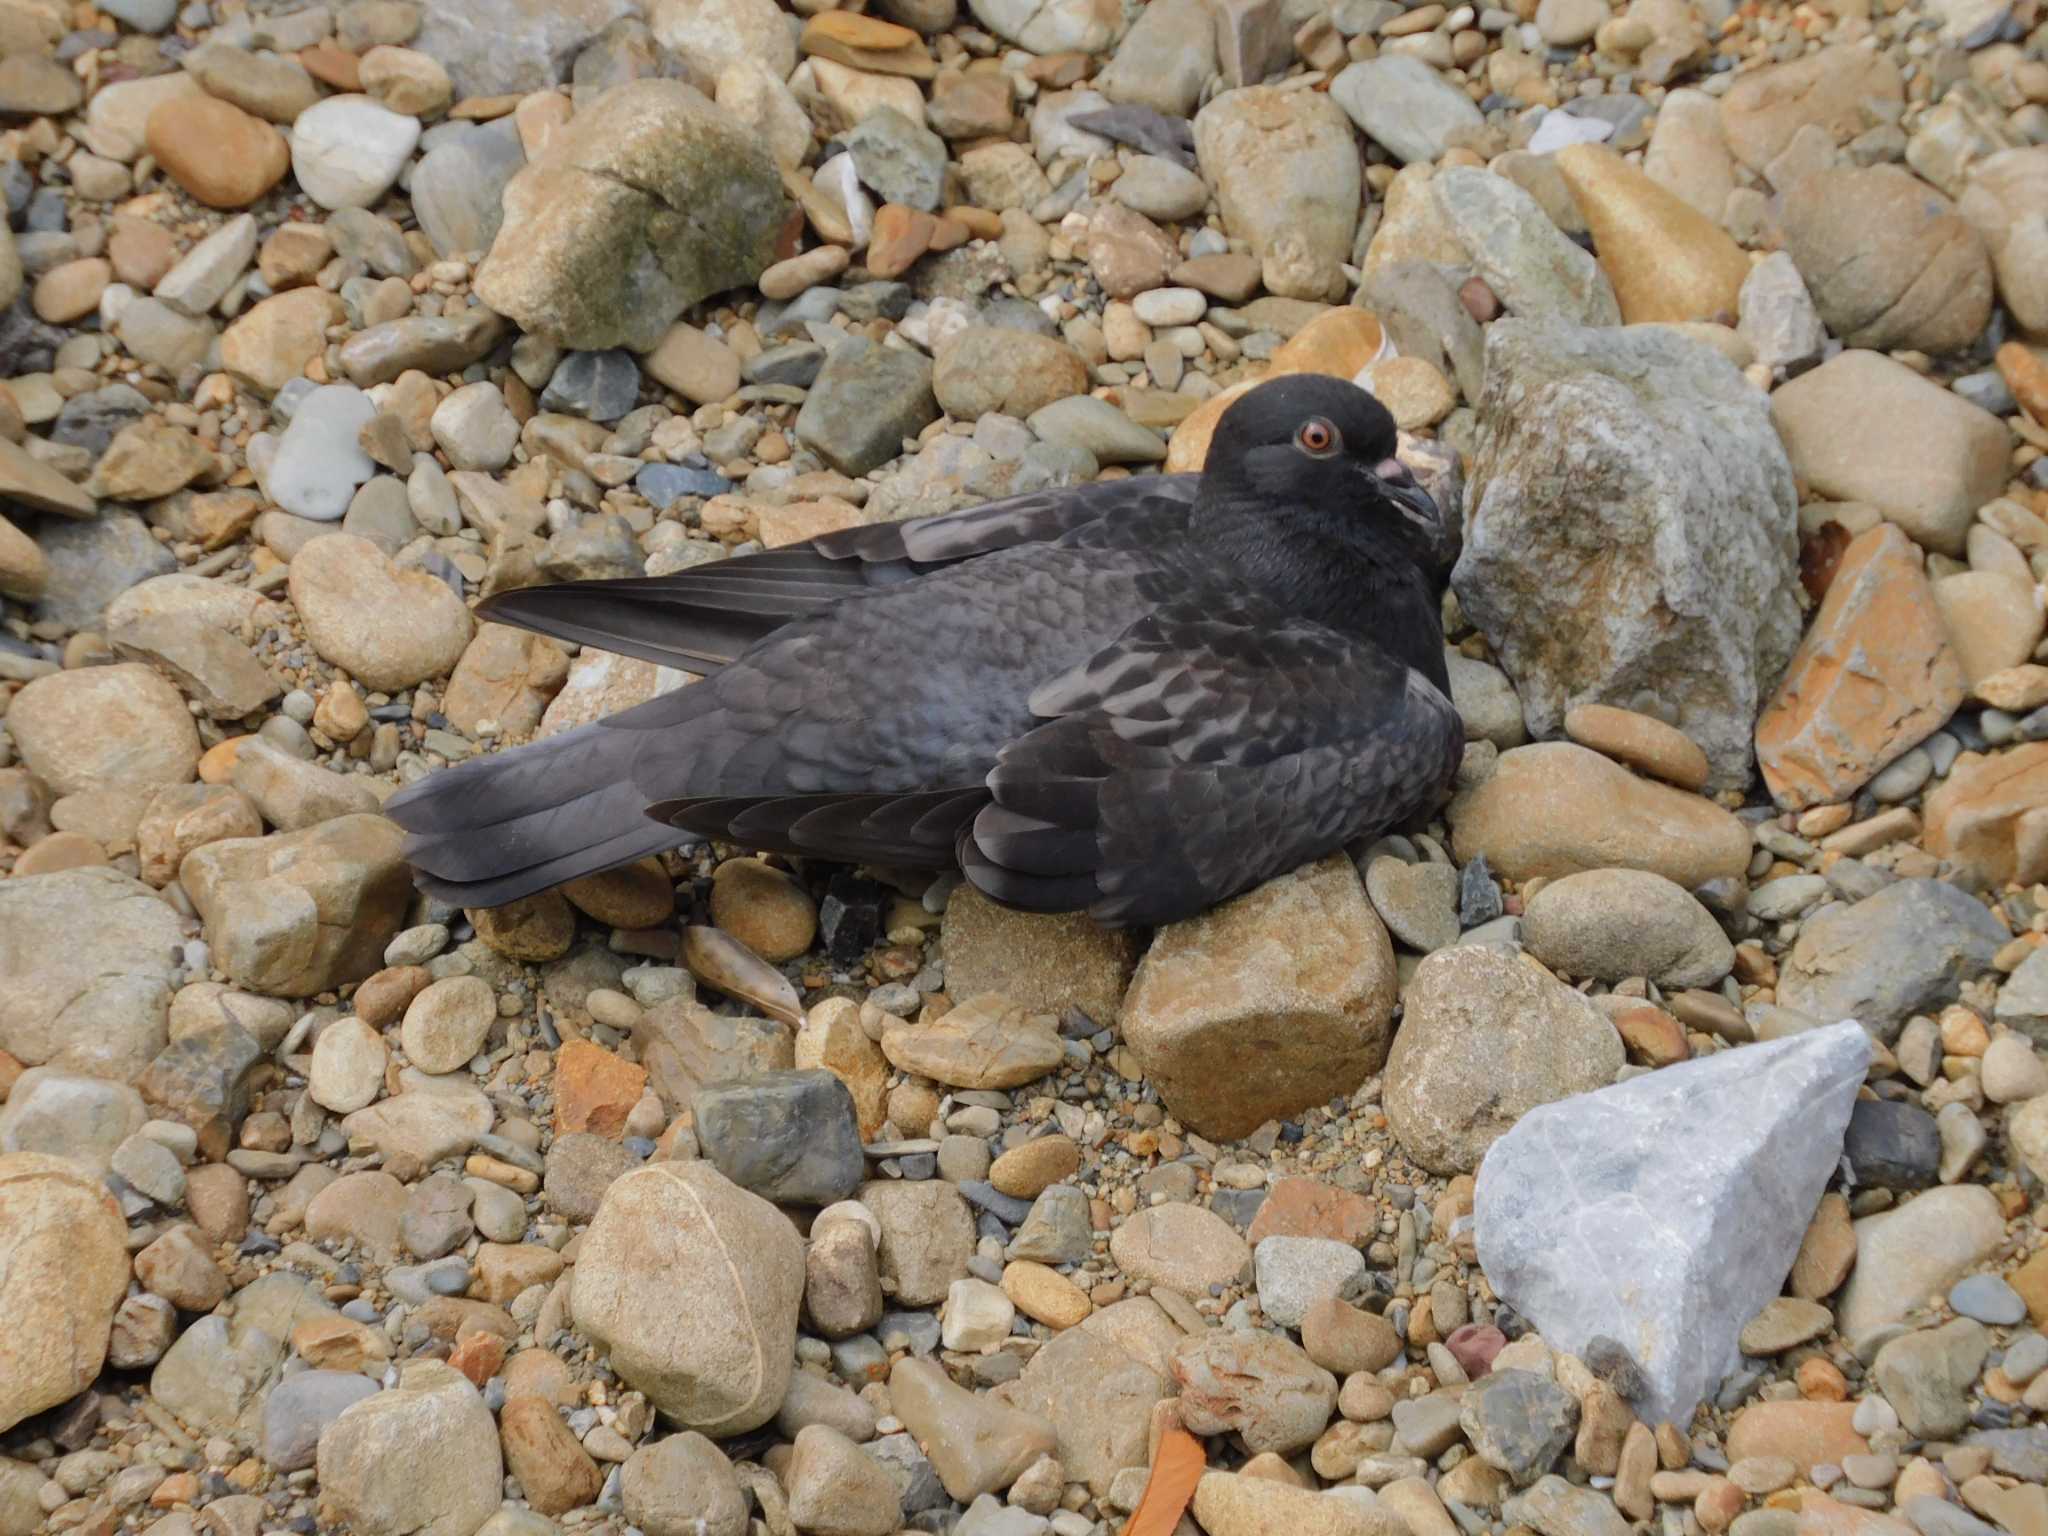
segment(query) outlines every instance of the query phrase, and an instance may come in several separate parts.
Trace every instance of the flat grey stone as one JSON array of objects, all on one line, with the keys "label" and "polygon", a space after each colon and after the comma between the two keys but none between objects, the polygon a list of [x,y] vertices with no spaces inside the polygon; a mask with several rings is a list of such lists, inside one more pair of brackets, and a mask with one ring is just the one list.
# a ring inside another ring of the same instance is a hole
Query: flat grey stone
[{"label": "flat grey stone", "polygon": [[1404,163],[1433,162],[1462,137],[1483,128],[1484,118],[1470,98],[1420,59],[1390,54],[1350,64],[1332,82],[1329,94],[1360,129]]},{"label": "flat grey stone", "polygon": [[1780,971],[1779,1004],[1824,1019],[1855,1018],[1886,1044],[1896,1040],[1908,1017],[1935,1013],[1958,998],[1962,983],[1990,973],[1993,956],[2009,936],[1979,901],[1954,886],[1930,879],[1907,879],[1895,883],[1850,906],[1825,911],[1808,919]]}]

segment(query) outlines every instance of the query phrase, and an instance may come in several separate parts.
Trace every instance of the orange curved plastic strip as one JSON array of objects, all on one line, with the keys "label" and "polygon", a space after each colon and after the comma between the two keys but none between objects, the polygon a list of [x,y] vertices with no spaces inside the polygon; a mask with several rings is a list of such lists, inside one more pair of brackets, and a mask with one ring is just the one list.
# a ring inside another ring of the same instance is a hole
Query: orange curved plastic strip
[{"label": "orange curved plastic strip", "polygon": [[1176,1427],[1163,1433],[1143,1496],[1123,1531],[1123,1536],[1171,1536],[1192,1498],[1195,1487],[1206,1468],[1206,1455],[1201,1441],[1184,1429]]}]

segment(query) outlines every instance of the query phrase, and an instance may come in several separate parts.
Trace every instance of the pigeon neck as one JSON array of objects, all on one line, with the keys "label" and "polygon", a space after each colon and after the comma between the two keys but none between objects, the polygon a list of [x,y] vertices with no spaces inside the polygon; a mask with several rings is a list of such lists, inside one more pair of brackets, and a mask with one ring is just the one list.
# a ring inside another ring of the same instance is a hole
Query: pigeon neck
[{"label": "pigeon neck", "polygon": [[1449,697],[1449,685],[1442,638],[1440,584],[1397,543],[1365,533],[1356,519],[1334,520],[1315,509],[1266,506],[1248,513],[1240,508],[1213,504],[1197,511],[1197,534],[1234,581],[1250,585],[1286,611],[1370,640],[1421,674]]}]

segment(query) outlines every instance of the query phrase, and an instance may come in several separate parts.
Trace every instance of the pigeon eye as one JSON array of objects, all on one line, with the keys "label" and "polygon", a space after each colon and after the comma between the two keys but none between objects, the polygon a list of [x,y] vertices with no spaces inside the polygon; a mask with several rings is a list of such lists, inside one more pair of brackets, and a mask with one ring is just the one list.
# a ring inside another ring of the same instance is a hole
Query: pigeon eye
[{"label": "pigeon eye", "polygon": [[1331,456],[1341,448],[1341,436],[1333,424],[1324,418],[1312,418],[1299,428],[1296,435],[1296,444],[1311,457],[1323,458]]}]

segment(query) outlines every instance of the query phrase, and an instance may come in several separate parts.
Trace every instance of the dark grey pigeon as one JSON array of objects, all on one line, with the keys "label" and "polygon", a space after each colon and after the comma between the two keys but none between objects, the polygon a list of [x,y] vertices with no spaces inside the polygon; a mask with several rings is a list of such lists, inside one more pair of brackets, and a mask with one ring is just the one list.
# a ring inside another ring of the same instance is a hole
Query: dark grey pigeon
[{"label": "dark grey pigeon", "polygon": [[487,619],[706,675],[703,680],[578,730],[436,773],[388,802],[424,889],[466,907],[489,907],[701,837],[822,860],[962,870],[994,900],[1030,910],[1086,910],[1105,925],[1157,925],[1184,918],[1335,849],[1434,809],[1462,757],[1463,728],[1450,699],[1438,614],[1449,534],[1433,502],[1395,457],[1395,423],[1370,395],[1343,380],[1297,374],[1251,389],[1220,418],[1204,474],[1133,478],[1020,496],[944,516],[853,529],[664,577],[575,582],[503,593],[479,605]]}]

